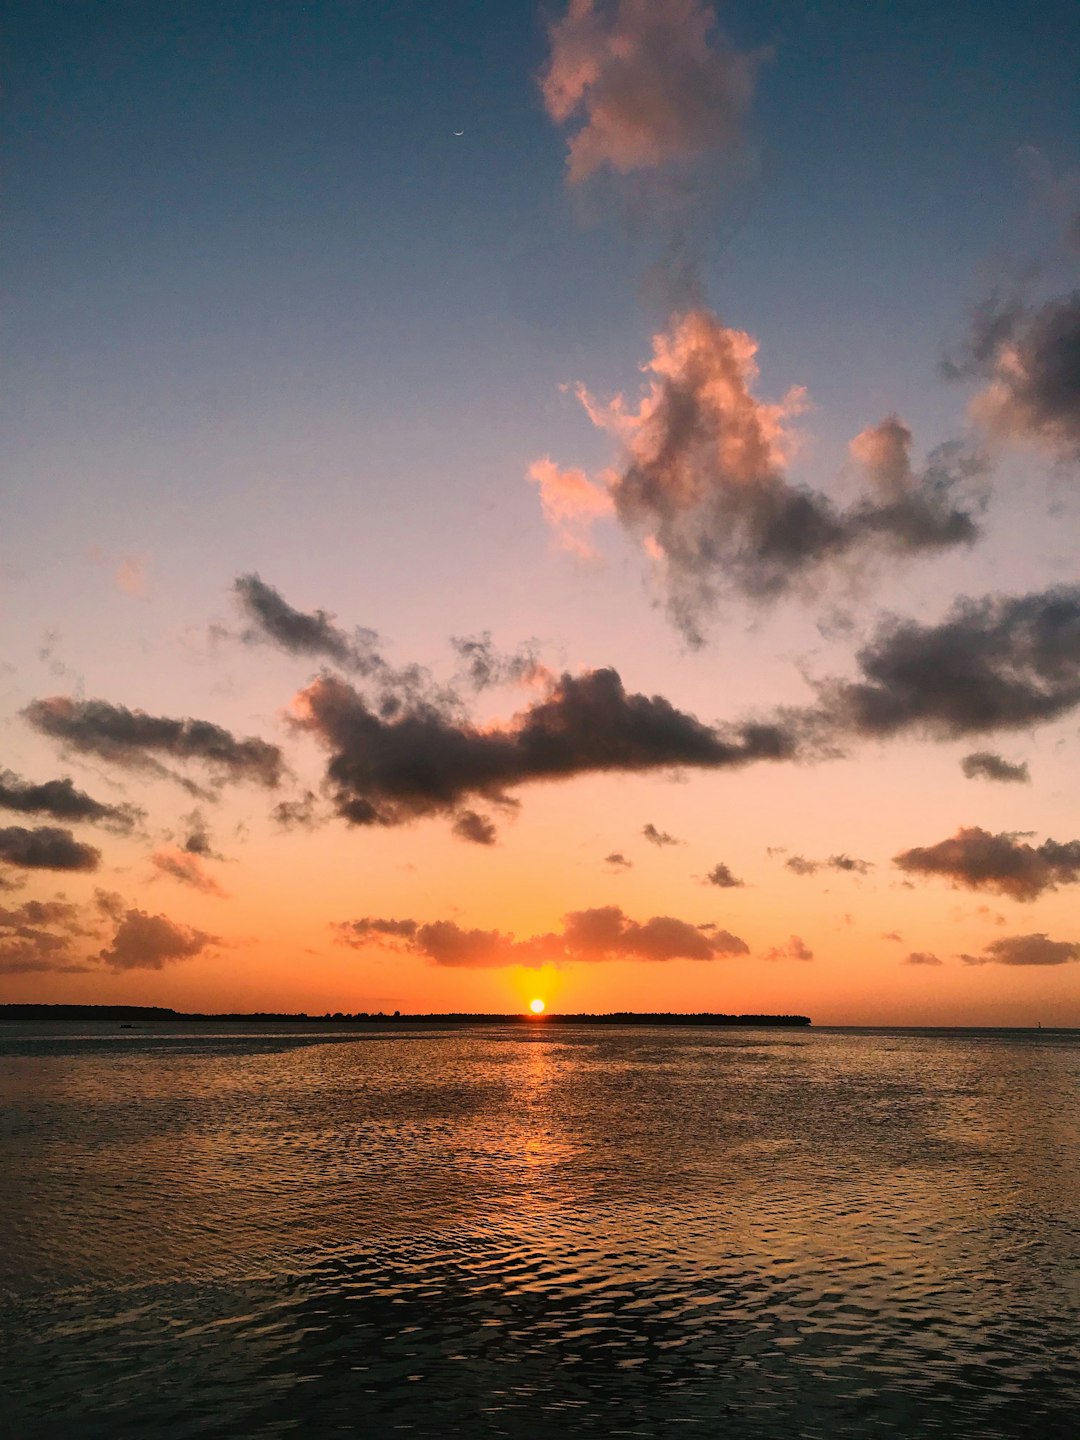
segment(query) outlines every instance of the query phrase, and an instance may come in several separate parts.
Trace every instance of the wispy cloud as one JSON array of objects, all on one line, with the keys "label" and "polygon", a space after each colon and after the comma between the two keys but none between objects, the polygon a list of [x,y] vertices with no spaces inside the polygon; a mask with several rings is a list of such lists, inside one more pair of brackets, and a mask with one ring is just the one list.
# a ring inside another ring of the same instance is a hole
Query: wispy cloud
[{"label": "wispy cloud", "polygon": [[814,960],[814,952],[799,935],[792,935],[786,944],[777,947],[773,947],[764,953],[762,959],[772,962],[790,960],[802,962],[808,962]]},{"label": "wispy cloud", "polygon": [[870,862],[841,853],[821,860],[810,859],[798,854],[790,856],[784,862],[786,868],[798,876],[807,876],[815,874],[823,869],[827,869],[842,873],[865,875],[874,867]]},{"label": "wispy cloud", "polygon": [[188,853],[174,847],[166,847],[151,854],[150,861],[157,872],[201,893],[221,898],[226,897],[226,892],[216,879],[207,870],[204,862],[198,854]]}]

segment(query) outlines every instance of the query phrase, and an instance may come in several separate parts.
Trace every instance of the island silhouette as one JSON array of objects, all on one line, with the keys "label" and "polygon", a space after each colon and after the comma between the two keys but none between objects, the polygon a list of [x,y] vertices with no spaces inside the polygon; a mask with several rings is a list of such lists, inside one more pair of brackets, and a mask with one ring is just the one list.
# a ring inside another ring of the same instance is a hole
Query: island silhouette
[{"label": "island silhouette", "polygon": [[12,1003],[0,1005],[0,1022],[34,1022],[111,1021],[126,1023],[247,1023],[338,1024],[487,1025],[494,1024],[525,1025],[533,1028],[562,1025],[801,1027],[812,1024],[808,1016],[792,1015],[660,1012],[550,1013],[478,1013],[456,1012],[411,1014],[376,1012],[337,1012],[314,1015],[301,1012],[252,1012],[218,1013],[182,1012],[167,1007],[120,1005]]}]

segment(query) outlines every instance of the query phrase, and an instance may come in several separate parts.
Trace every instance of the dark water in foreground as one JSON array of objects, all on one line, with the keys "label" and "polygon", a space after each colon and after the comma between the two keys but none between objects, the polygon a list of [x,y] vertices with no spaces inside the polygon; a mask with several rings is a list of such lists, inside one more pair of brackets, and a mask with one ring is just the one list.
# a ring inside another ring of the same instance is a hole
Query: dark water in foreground
[{"label": "dark water in foreground", "polygon": [[270,1034],[173,1027],[0,1029],[0,1436],[492,1436],[611,1435],[1075,1437],[1080,1431],[1080,1034],[605,1030]]}]

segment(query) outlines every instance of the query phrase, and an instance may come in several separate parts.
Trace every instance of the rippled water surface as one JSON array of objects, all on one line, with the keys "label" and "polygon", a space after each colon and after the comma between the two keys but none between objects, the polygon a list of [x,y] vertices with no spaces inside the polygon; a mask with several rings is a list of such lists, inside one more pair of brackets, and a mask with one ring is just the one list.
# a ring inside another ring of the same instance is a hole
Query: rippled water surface
[{"label": "rippled water surface", "polygon": [[540,1025],[518,1029],[264,1032],[154,1027],[0,1027],[0,1436],[484,1436],[615,1435],[1075,1437],[1080,1431],[1080,1034],[958,1032],[557,1030]]}]

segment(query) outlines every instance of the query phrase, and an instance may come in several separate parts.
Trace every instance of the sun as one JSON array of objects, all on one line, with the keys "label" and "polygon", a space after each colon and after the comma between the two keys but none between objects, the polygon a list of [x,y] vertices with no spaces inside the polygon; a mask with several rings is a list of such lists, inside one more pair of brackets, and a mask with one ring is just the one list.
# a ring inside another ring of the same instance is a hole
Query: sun
[{"label": "sun", "polygon": [[535,998],[530,1003],[529,1008],[534,1015],[541,1015],[545,1009],[545,1003],[543,999],[539,998]]}]

